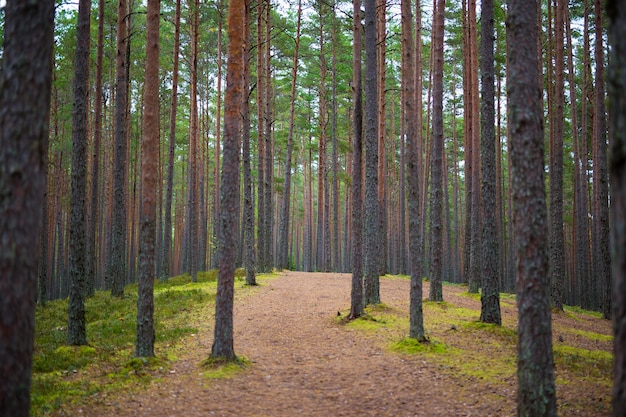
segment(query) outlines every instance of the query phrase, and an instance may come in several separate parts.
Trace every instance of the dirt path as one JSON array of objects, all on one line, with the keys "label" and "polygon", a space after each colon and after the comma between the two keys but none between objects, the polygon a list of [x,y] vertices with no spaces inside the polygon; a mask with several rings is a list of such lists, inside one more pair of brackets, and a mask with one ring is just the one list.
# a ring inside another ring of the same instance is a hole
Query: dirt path
[{"label": "dirt path", "polygon": [[[191,340],[186,353],[179,358],[171,372],[144,391],[101,399],[99,404],[65,412],[71,415],[106,416],[309,416],[498,416],[513,415],[513,398],[498,405],[481,403],[482,394],[461,381],[441,376],[436,367],[418,358],[391,353],[384,348],[385,340],[338,326],[333,320],[338,311],[349,307],[350,274],[308,274],[289,272],[258,289],[256,294],[235,305],[235,352],[253,362],[252,366],[228,379],[206,380],[198,364],[210,353],[212,330],[207,327]],[[408,310],[409,281],[397,280],[381,280],[381,298],[393,308]]]}]

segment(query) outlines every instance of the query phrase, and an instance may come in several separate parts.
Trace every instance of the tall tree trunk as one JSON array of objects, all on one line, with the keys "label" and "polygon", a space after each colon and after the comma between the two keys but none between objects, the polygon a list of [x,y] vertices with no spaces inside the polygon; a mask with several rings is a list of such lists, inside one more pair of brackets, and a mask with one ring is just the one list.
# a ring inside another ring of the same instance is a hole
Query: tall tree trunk
[{"label": "tall tree trunk", "polygon": [[235,258],[237,238],[236,227],[239,220],[240,190],[240,135],[244,66],[243,62],[245,14],[247,0],[230,0],[228,8],[228,48],[227,75],[225,95],[223,163],[221,185],[220,208],[221,206],[219,237],[220,241],[219,272],[216,302],[214,340],[211,353],[211,358],[219,358],[231,361],[235,359],[233,340],[233,314]]},{"label": "tall tree trunk", "polygon": [[265,55],[263,53],[265,40],[264,21],[264,7],[267,7],[266,1],[261,0],[257,2],[257,64],[257,82],[256,86],[257,94],[257,125],[258,137],[257,156],[258,160],[257,173],[258,180],[257,197],[258,229],[257,227],[258,267],[260,272],[267,272],[265,268],[267,263],[265,258],[266,234],[265,221],[266,223],[265,206],[265,134],[264,114],[265,108],[264,104],[265,96],[265,80],[264,59]]},{"label": "tall tree trunk", "polygon": [[273,121],[271,111],[272,84],[271,75],[271,0],[266,0],[267,4],[265,10],[265,42],[264,46],[265,58],[265,97],[264,101],[265,109],[264,113],[265,133],[265,184],[264,188],[265,234],[266,236],[264,249],[265,253],[265,271],[271,271],[274,264],[274,237],[273,228],[274,224],[273,205],[274,157],[273,158],[272,125]]},{"label": "tall tree trunk", "polygon": [[482,255],[481,264],[482,268],[481,321],[487,323],[501,324],[501,319],[499,297],[500,288],[499,281],[500,277],[499,262],[497,219],[497,212],[491,208],[496,207],[496,160],[494,121],[495,116],[494,91],[494,6],[492,0],[483,0],[481,7],[481,106],[481,189],[482,207],[489,208],[482,211]]},{"label": "tall tree trunk", "polygon": [[332,57],[331,70],[332,74],[331,121],[332,166],[332,239],[331,270],[335,272],[340,271],[339,234],[339,203],[338,154],[338,143],[337,120],[338,116],[337,99],[337,30],[338,24],[336,13],[336,1],[333,0],[332,9],[332,22],[331,31]]},{"label": "tall tree trunk", "polygon": [[256,262],[255,239],[254,231],[255,227],[255,223],[251,166],[250,132],[251,134],[250,108],[250,37],[251,15],[250,2],[246,1],[245,19],[244,23],[245,37],[244,63],[242,109],[242,145],[244,185],[244,213],[243,213],[245,249],[245,257],[244,264],[246,271],[246,285],[256,285]]},{"label": "tall tree trunk", "polygon": [[442,223],[443,209],[443,157],[444,153],[443,122],[443,60],[444,14],[445,0],[436,0],[436,7],[433,13],[433,96],[432,131],[432,151],[431,155],[432,161],[432,179],[430,209],[430,226],[431,240],[430,249],[431,253],[430,272],[430,301],[443,301],[442,280],[442,267],[443,239]]},{"label": "tall tree trunk", "polygon": [[94,293],[98,275],[98,269],[99,263],[97,237],[98,236],[97,229],[100,223],[98,214],[100,209],[99,185],[100,181],[100,153],[102,133],[103,88],[102,90],[103,64],[104,34],[104,0],[98,0],[98,22],[97,45],[94,102],[94,121],[93,144],[91,172],[91,197],[89,207],[90,212],[86,232],[86,258],[85,269],[86,295],[91,297]]},{"label": "tall tree trunk", "polygon": [[84,298],[85,294],[85,267],[86,259],[85,255],[86,237],[86,203],[85,199],[87,175],[87,140],[88,132],[87,123],[89,80],[89,66],[91,0],[81,0],[79,4],[77,32],[77,43],[75,57],[74,96],[74,104],[72,118],[72,181],[71,194],[70,243],[69,250],[70,260],[69,267],[70,289],[68,308],[68,326],[66,340],[67,345],[87,345]]},{"label": "tall tree trunk", "polygon": [[352,125],[353,129],[352,154],[352,185],[351,190],[352,198],[352,269],[351,304],[350,319],[359,318],[363,313],[363,241],[362,184],[362,147],[363,120],[362,85],[362,66],[361,62],[362,40],[361,0],[353,0],[353,93],[353,114]]},{"label": "tall tree trunk", "polygon": [[199,163],[198,152],[198,138],[199,134],[197,100],[198,68],[198,49],[199,15],[199,0],[189,0],[189,6],[191,13],[191,45],[190,68],[190,128],[189,132],[188,193],[188,237],[189,271],[193,282],[197,281],[198,263],[198,252],[197,248],[198,236],[198,167]]},{"label": "tall tree trunk", "polygon": [[172,210],[173,188],[174,165],[176,130],[176,120],[178,97],[179,60],[180,44],[180,16],[181,0],[176,0],[175,13],[175,23],[173,61],[171,101],[169,124],[167,181],[165,203],[163,249],[162,255],[161,277],[164,278],[168,276],[172,273]]},{"label": "tall tree trunk", "polygon": [[609,163],[611,186],[611,206],[613,226],[611,244],[613,256],[612,269],[614,283],[612,312],[614,333],[614,352],[615,358],[613,376],[614,380],[612,404],[614,417],[626,415],[626,251],[626,105],[626,74],[623,70],[626,65],[626,9],[626,3],[612,0],[606,2],[606,10],[609,21],[608,35],[610,48],[608,78],[610,134],[610,158]]},{"label": "tall tree trunk", "polygon": [[[220,203],[220,183],[218,180],[220,172],[221,122],[222,92],[222,67],[223,63],[222,54],[222,17],[223,5],[222,0],[218,0],[217,9],[218,28],[217,31],[217,81],[216,102],[216,127],[214,155],[214,176],[215,182],[213,200],[213,239],[217,241],[219,223]],[[219,250],[215,249],[212,257],[213,261],[213,267],[217,267],[219,260]]]},{"label": "tall tree trunk", "polygon": [[537,42],[537,2],[524,0],[508,0],[507,41],[509,48],[509,70],[508,97],[511,128],[511,150],[517,277],[518,330],[518,364],[517,369],[518,387],[517,392],[518,416],[557,416],[552,349],[551,313],[550,307],[548,243],[546,237],[547,221],[544,178],[544,161],[542,115],[536,46]]},{"label": "tall tree trunk", "polygon": [[564,5],[563,0],[555,0],[554,17],[554,41],[555,79],[554,100],[550,101],[554,104],[554,116],[551,121],[554,125],[551,147],[550,160],[550,258],[551,283],[551,296],[552,306],[559,310],[563,310],[564,296],[564,254],[563,209],[563,153],[564,87],[564,50],[563,13]]},{"label": "tall tree trunk", "polygon": [[143,135],[141,143],[141,200],[139,242],[139,267],[137,313],[136,349],[134,354],[139,357],[149,357],[154,356],[154,342],[155,338],[154,321],[154,298],[153,291],[156,268],[155,257],[157,189],[157,171],[160,127],[159,120],[159,60],[160,0],[149,0],[147,4],[145,78],[144,91],[144,118]]},{"label": "tall tree trunk", "polygon": [[[419,151],[418,141],[420,126],[414,114],[421,111],[421,107],[415,108],[417,94],[421,97],[421,90],[417,90],[414,78],[415,72],[421,72],[421,67],[416,71],[415,62],[412,55],[414,51],[412,33],[412,23],[411,2],[407,0],[402,0],[401,5],[402,39],[402,79],[404,107],[404,115],[406,130],[406,138],[408,146],[408,205],[410,268],[411,279],[410,290],[410,325],[409,336],[418,340],[425,341],[422,305],[422,246],[419,201],[420,196],[419,183]],[[420,1],[416,4],[417,34],[419,38],[421,27],[421,16]]]},{"label": "tall tree trunk", "polygon": [[51,86],[54,15],[54,0],[30,3],[14,1],[7,2],[4,11],[4,42],[0,80],[0,187],[0,249],[0,327],[2,334],[0,341],[0,415],[16,417],[29,417],[32,356],[34,349],[35,306],[37,295],[37,270],[40,257],[36,249],[39,244],[46,170],[44,166],[48,144]]},{"label": "tall tree trunk", "polygon": [[112,230],[111,234],[110,269],[108,274],[112,296],[123,297],[125,280],[128,273],[126,261],[127,237],[126,206],[127,170],[127,155],[126,118],[128,101],[127,52],[128,35],[127,22],[128,9],[126,0],[118,0],[116,70],[115,105],[114,161]]},{"label": "tall tree trunk", "polygon": [[289,126],[287,144],[287,153],[285,161],[284,188],[280,225],[278,260],[278,267],[282,269],[289,267],[288,251],[289,245],[288,238],[291,192],[291,167],[295,113],[295,108],[298,67],[298,54],[300,42],[300,34],[302,7],[301,0],[298,4],[296,33],[292,71],[291,74],[291,98],[290,105]]},{"label": "tall tree trunk", "polygon": [[603,10],[601,0],[594,0],[594,8],[596,33],[595,40],[595,86],[594,109],[594,136],[593,191],[594,202],[593,207],[594,216],[593,239],[593,250],[595,271],[594,275],[598,281],[598,304],[606,319],[611,317],[611,289],[609,240],[610,234],[609,225],[608,190],[607,145],[604,75],[603,31],[602,16]]},{"label": "tall tree trunk", "polygon": [[364,264],[364,295],[366,304],[380,304],[379,281],[379,250],[378,246],[379,234],[375,232],[379,230],[379,209],[377,189],[378,183],[378,156],[377,151],[378,131],[378,115],[377,102],[378,96],[376,35],[377,31],[376,8],[376,0],[365,0],[365,75],[365,198],[364,202],[365,214],[364,229],[365,233],[364,246],[365,259]]},{"label": "tall tree trunk", "polygon": [[385,87],[386,71],[386,0],[376,0],[376,13],[377,25],[376,30],[378,89],[377,93],[378,107],[377,127],[378,143],[378,181],[379,229],[378,234],[379,274],[384,276],[387,272],[387,224],[386,189],[385,185],[386,179],[386,153],[385,149],[386,135],[385,127],[386,125],[386,91]]},{"label": "tall tree trunk", "polygon": [[476,0],[469,0],[468,20],[469,22],[469,34],[468,45],[470,53],[469,60],[470,94],[471,118],[465,123],[471,123],[470,136],[472,150],[471,151],[471,173],[472,177],[471,182],[471,216],[469,266],[469,287],[468,292],[477,294],[481,283],[480,272],[481,242],[480,244],[481,230],[481,198],[480,194],[481,190],[480,166],[479,100],[477,43]]},{"label": "tall tree trunk", "polygon": [[469,282],[470,276],[471,254],[472,208],[472,197],[473,189],[472,185],[473,171],[472,121],[472,110],[471,85],[470,68],[471,64],[470,60],[471,52],[469,45],[470,40],[469,25],[469,15],[467,7],[467,0],[462,0],[463,16],[463,24],[464,28],[463,33],[463,84],[464,124],[464,162],[465,196],[465,222],[463,256],[463,282]]}]

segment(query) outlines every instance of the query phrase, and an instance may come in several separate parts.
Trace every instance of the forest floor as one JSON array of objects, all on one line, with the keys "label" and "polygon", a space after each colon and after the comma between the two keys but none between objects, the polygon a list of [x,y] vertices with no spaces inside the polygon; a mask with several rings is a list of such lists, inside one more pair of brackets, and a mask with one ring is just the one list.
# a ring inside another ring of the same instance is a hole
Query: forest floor
[{"label": "forest floor", "polygon": [[[426,348],[419,347],[410,355],[411,345],[404,338],[408,330],[409,279],[394,277],[380,279],[382,307],[370,311],[369,319],[346,324],[338,315],[345,317],[349,309],[351,275],[347,274],[285,272],[255,289],[254,294],[236,298],[234,317],[236,353],[246,359],[249,364],[243,369],[222,374],[208,371],[200,365],[209,355],[212,342],[213,307],[203,310],[204,323],[195,323],[199,333],[187,337],[170,368],[145,387],[120,393],[96,395],[81,403],[64,405],[53,413],[58,416],[159,416],[458,416],[516,416],[515,339],[516,311],[514,297],[502,299],[503,327],[499,328],[479,324],[480,299],[467,294],[465,286],[444,285],[444,303],[424,303],[427,336],[432,340]],[[559,414],[566,416],[597,416],[610,415],[610,377],[611,323],[576,310],[553,314],[553,323]],[[423,294],[428,295],[428,285],[425,281]]]}]

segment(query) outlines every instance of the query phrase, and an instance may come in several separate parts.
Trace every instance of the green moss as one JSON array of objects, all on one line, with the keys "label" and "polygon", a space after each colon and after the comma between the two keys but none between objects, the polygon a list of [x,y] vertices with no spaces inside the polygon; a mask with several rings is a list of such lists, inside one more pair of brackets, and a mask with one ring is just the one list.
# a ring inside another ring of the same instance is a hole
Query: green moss
[{"label": "green moss", "polygon": [[[109,292],[99,291],[85,302],[88,347],[66,347],[67,300],[55,300],[37,308],[36,319],[35,352],[33,358],[33,380],[31,394],[31,415],[37,416],[51,413],[62,404],[80,401],[95,392],[104,391],[112,393],[143,385],[160,376],[174,361],[178,360],[184,339],[205,330],[189,324],[207,325],[207,309],[212,310],[215,298],[216,284],[210,277],[217,272],[208,271],[207,276],[200,272],[198,282],[192,283],[190,275],[183,275],[156,282],[154,287],[156,352],[157,359],[133,358],[136,332],[137,284],[125,286],[125,296],[121,298],[110,297]],[[245,287],[239,281],[236,285],[236,294],[252,294],[253,287]],[[280,275],[276,273],[258,275],[257,279],[261,284]]]},{"label": "green moss", "polygon": [[579,315],[580,316],[585,316],[598,319],[602,319],[603,317],[602,313],[594,311],[584,309],[580,307],[576,306],[564,306],[564,311],[568,316],[576,319],[580,319]]},{"label": "green moss", "polygon": [[448,348],[445,344],[435,340],[420,341],[414,338],[407,337],[399,341],[391,343],[390,346],[391,350],[408,354],[444,354],[448,353]]},{"label": "green moss", "polygon": [[57,371],[73,371],[84,367],[93,362],[96,357],[96,349],[89,346],[60,346],[50,352],[44,352],[34,357],[33,364],[33,372],[47,373]]},{"label": "green moss", "polygon": [[577,375],[583,377],[605,378],[610,376],[612,372],[613,362],[613,355],[609,352],[598,350],[591,350],[564,345],[555,345],[553,348],[554,361],[557,369],[565,369],[572,372]]},{"label": "green moss", "polygon": [[506,327],[506,326],[487,323],[475,320],[467,322],[462,325],[464,329],[481,331],[482,332],[486,332],[490,334],[498,337],[510,344],[515,344],[517,339],[517,334],[516,330]]},{"label": "green moss", "polygon": [[242,356],[238,356],[232,361],[226,360],[222,358],[208,358],[201,363],[201,367],[205,369],[202,376],[206,379],[219,379],[230,378],[247,368],[251,363],[248,359]]},{"label": "green moss", "polygon": [[612,342],[614,338],[612,335],[601,334],[599,333],[587,331],[577,329],[573,329],[569,332],[583,337],[587,339],[592,341],[603,342]]}]

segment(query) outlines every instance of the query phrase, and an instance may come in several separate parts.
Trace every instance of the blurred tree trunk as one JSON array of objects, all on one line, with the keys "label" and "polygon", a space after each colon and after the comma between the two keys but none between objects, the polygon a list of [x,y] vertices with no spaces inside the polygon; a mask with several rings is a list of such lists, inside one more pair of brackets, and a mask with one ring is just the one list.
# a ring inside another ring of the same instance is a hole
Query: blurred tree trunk
[{"label": "blurred tree trunk", "polygon": [[0,176],[0,233],[3,237],[0,241],[0,325],[3,335],[0,340],[0,415],[16,417],[29,416],[32,361],[34,346],[35,306],[37,295],[37,270],[40,257],[36,249],[39,243],[46,170],[44,166],[48,147],[54,16],[54,0],[31,2],[8,1],[4,10],[4,42],[0,80]]},{"label": "blurred tree trunk", "polygon": [[507,20],[507,40],[509,51],[509,75],[508,92],[511,129],[511,157],[512,167],[516,262],[518,318],[518,360],[517,371],[518,385],[517,396],[518,416],[556,416],[556,394],[553,368],[549,270],[546,203],[544,179],[544,160],[542,110],[540,104],[540,91],[537,47],[537,2],[524,0],[508,0],[509,14]]}]

